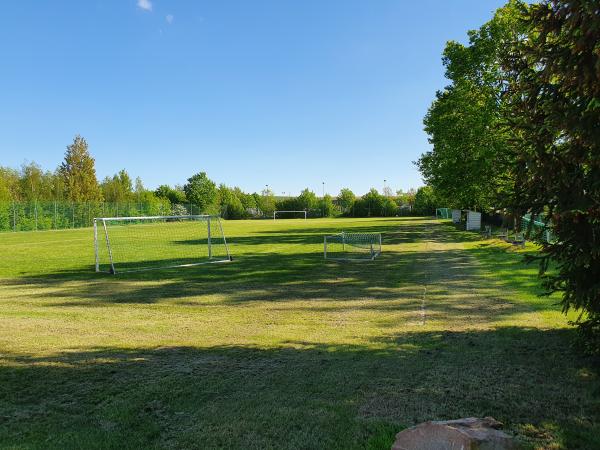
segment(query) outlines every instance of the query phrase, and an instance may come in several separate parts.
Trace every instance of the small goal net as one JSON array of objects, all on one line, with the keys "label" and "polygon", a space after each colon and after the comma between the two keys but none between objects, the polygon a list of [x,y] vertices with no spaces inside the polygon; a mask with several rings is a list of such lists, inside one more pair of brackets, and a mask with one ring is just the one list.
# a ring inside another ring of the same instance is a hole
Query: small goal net
[{"label": "small goal net", "polygon": [[324,258],[335,260],[374,260],[381,252],[381,233],[351,233],[341,232],[341,233],[324,237]]},{"label": "small goal net", "polygon": [[442,219],[448,219],[452,218],[452,214],[450,209],[448,208],[437,208],[436,211],[436,220],[437,218]]},{"label": "small goal net", "polygon": [[214,262],[225,262],[231,259],[219,216],[197,215],[183,216],[124,217],[116,218],[94,218],[95,272],[119,273],[163,268],[189,266]]}]

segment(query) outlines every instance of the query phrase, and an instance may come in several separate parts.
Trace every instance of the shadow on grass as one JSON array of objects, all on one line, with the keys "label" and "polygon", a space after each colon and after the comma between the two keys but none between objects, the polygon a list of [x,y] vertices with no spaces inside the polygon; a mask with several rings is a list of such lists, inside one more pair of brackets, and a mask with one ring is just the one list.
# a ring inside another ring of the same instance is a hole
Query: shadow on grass
[{"label": "shadow on grass", "polygon": [[[530,274],[515,270],[500,282],[494,276],[494,271],[499,269],[498,263],[492,268],[476,263],[467,250],[450,250],[435,253],[423,252],[387,252],[371,262],[341,263],[324,261],[320,255],[300,254],[246,256],[229,263],[205,265],[192,268],[174,269],[164,278],[166,271],[153,271],[138,273],[126,273],[113,277],[105,275],[83,282],[66,282],[63,276],[10,280],[1,283],[8,287],[17,288],[34,285],[40,288],[50,288],[43,293],[45,300],[55,298],[58,302],[48,302],[45,306],[104,306],[112,304],[172,302],[197,306],[205,304],[242,305],[252,302],[284,303],[289,310],[294,302],[311,300],[310,304],[304,304],[297,307],[326,311],[345,310],[347,301],[364,300],[351,306],[357,309],[385,311],[417,311],[424,292],[424,286],[428,286],[427,299],[427,313],[429,318],[439,317],[448,320],[469,320],[472,324],[498,320],[502,317],[534,310],[530,303],[513,303],[504,288],[518,289],[520,284],[536,288]],[[507,260],[506,265],[515,264]],[[547,304],[540,301],[540,307]]]},{"label": "shadow on grass", "polygon": [[[120,274],[114,277],[103,274],[92,276],[75,272],[62,272],[41,276],[0,281],[0,285],[19,288],[24,285],[53,288],[44,297],[60,299],[47,306],[101,306],[123,303],[151,303],[172,301],[179,304],[200,305],[206,303],[215,304],[211,296],[220,296],[222,304],[241,305],[251,302],[280,302],[288,304],[311,299],[310,310],[336,311],[346,308],[343,302],[359,299],[370,299],[353,308],[386,311],[416,311],[427,285],[427,313],[430,318],[444,317],[448,320],[468,320],[474,324],[497,320],[503,317],[548,307],[554,300],[542,299],[538,302],[514,302],[510,294],[516,292],[534,294],[541,293],[535,271],[523,265],[521,256],[487,244],[467,249],[441,249],[430,251],[401,250],[403,246],[393,247],[394,251],[385,248],[386,242],[423,242],[443,243],[471,237],[472,233],[454,232],[446,225],[431,222],[403,226],[396,237],[389,231],[384,241],[384,252],[374,261],[345,263],[324,261],[321,253],[263,253],[240,255],[232,263],[203,265],[194,267]],[[321,236],[293,235],[307,243]],[[163,260],[163,264],[182,262]]]},{"label": "shadow on grass", "polygon": [[[286,244],[294,245],[299,244],[311,245],[316,244],[323,244],[323,237],[344,231],[354,233],[382,233],[383,244],[390,245],[418,242],[426,231],[426,227],[439,227],[438,223],[420,224],[402,224],[400,228],[396,222],[394,225],[360,226],[355,226],[347,228],[339,227],[299,228],[275,230],[265,230],[259,231],[249,236],[227,236],[228,244],[233,247],[240,246],[268,246]],[[173,241],[177,244],[186,245],[206,245],[207,239],[189,239]],[[464,241],[464,237],[455,236],[450,234],[437,237],[438,240],[445,242],[459,242]]]},{"label": "shadow on grass", "polygon": [[568,347],[571,330],[545,330],[522,328],[502,328],[490,331],[408,333],[386,337],[364,346],[329,345],[307,342],[287,342],[276,348],[237,346],[205,348],[179,347],[134,349],[104,348],[38,357],[3,354],[0,369],[0,441],[5,445],[32,448],[291,448],[341,448],[346,449],[389,448],[395,431],[426,420],[490,415],[506,423],[510,431],[518,432],[522,439],[540,444],[561,443],[561,448],[590,449],[600,446],[598,377],[582,360],[578,360]]}]

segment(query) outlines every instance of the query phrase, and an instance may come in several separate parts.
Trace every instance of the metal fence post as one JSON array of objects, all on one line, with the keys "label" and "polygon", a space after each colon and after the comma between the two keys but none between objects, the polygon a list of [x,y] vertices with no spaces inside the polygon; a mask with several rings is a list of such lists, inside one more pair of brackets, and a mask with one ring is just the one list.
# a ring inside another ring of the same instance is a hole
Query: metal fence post
[{"label": "metal fence post", "polygon": [[211,235],[211,222],[210,217],[208,217],[207,222],[207,234],[208,254],[208,258],[210,259],[212,258],[212,254]]}]

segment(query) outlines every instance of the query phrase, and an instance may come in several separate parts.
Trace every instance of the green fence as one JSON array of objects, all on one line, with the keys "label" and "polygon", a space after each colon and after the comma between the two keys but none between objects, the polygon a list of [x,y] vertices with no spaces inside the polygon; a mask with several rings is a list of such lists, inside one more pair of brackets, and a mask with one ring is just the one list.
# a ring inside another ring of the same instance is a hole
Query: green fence
[{"label": "green fence", "polygon": [[521,229],[529,239],[539,242],[552,242],[554,238],[551,228],[545,221],[543,216],[539,216],[532,218],[530,213],[522,217],[521,225]]},{"label": "green fence", "polygon": [[140,216],[201,214],[197,206],[189,204],[183,204],[171,205],[167,199],[158,199],[152,202],[121,202],[117,203],[101,202],[88,202],[84,203],[62,202],[6,202],[0,203],[0,231],[30,231],[87,227],[92,226],[94,217],[117,217]]}]

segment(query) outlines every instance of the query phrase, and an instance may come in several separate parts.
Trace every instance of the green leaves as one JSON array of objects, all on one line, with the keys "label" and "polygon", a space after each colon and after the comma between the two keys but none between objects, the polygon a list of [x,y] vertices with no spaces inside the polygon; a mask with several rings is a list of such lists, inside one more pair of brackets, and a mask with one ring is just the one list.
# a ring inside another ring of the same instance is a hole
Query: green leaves
[{"label": "green leaves", "polygon": [[216,206],[217,194],[218,196],[216,185],[213,181],[208,178],[205,172],[201,172],[194,175],[188,179],[188,183],[184,187],[184,191],[188,200],[199,207],[202,212],[212,212],[210,208]]},{"label": "green leaves", "polygon": [[600,224],[596,219],[600,211],[600,73],[600,29],[596,2],[555,0],[531,6],[526,18],[530,39],[517,41],[503,60],[509,86],[505,101],[509,107],[511,124],[515,132],[515,141],[520,150],[516,159],[516,184],[520,186],[512,198],[514,204],[533,213],[547,212],[552,218],[556,240],[543,245],[542,252],[546,261],[542,266],[542,273],[547,271],[549,259],[556,262],[558,270],[545,278],[548,291],[563,291],[562,307],[565,312],[573,308],[584,313],[578,322],[588,341],[600,342],[600,253]]},{"label": "green leaves", "polygon": [[95,162],[88,150],[88,145],[85,139],[78,135],[74,139],[73,144],[69,145],[66,152],[64,161],[59,168],[59,173],[63,179],[67,198],[72,201],[81,202],[102,200],[102,194],[96,177],[95,166]]},{"label": "green leaves", "polygon": [[436,94],[436,98],[424,119],[425,131],[429,134],[432,150],[423,154],[416,163],[428,185],[432,186],[445,205],[461,208],[489,209],[502,206],[503,200],[511,190],[511,166],[515,149],[510,140],[510,134],[505,126],[504,113],[505,108],[502,98],[505,87],[503,70],[501,64],[501,55],[508,43],[521,33],[520,16],[524,4],[513,0],[503,8],[497,11],[493,19],[478,30],[469,32],[469,46],[452,41],[448,42],[443,57],[447,77],[451,80],[451,84]]},{"label": "green leaves", "polygon": [[340,192],[337,197],[337,201],[343,213],[348,213],[352,207],[354,203],[355,199],[355,194],[348,188],[342,188]]}]

